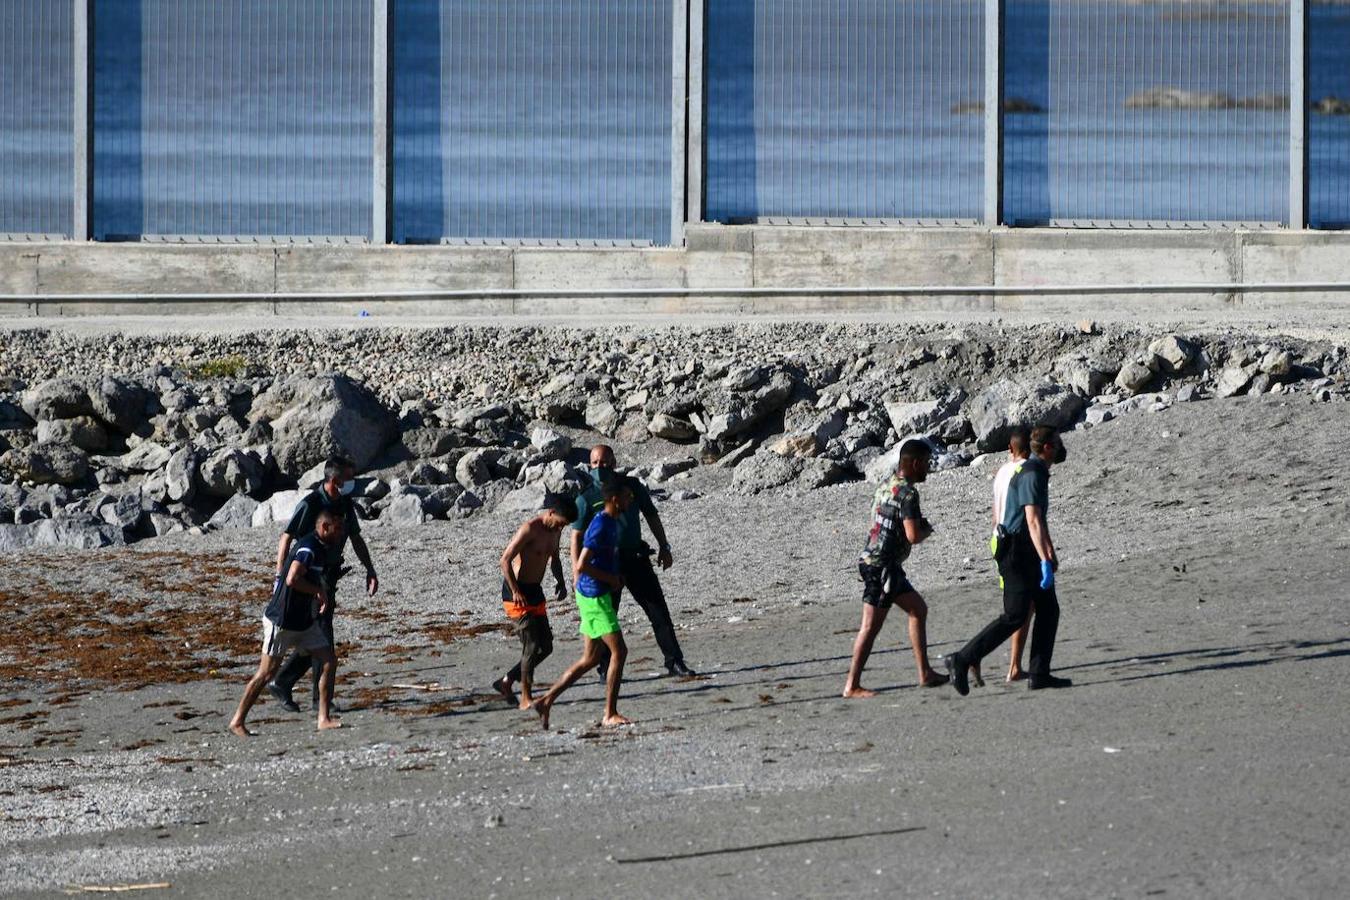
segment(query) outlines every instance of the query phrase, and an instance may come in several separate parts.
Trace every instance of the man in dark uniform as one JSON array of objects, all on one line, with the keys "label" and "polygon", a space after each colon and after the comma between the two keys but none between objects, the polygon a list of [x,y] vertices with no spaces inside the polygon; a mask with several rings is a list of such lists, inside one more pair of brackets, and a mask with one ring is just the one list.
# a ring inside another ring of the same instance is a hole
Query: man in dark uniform
[{"label": "man in dark uniform", "polygon": [[1028,687],[1033,690],[1070,687],[1071,681],[1051,674],[1051,661],[1060,613],[1054,586],[1058,562],[1048,524],[1050,466],[1065,460],[1067,454],[1054,428],[1042,424],[1031,431],[1030,455],[1011,478],[999,538],[998,563],[1003,582],[1004,611],[960,650],[945,659],[952,685],[963,696],[969,692],[968,668],[998,647],[1025,623],[1034,606],[1035,618],[1032,633]]},{"label": "man in dark uniform", "polygon": [[[277,578],[282,578],[282,567],[293,541],[313,531],[318,516],[326,510],[336,513],[344,522],[344,533],[365,569],[367,596],[374,596],[378,588],[378,579],[366,545],[360,533],[360,521],[350,496],[354,489],[355,466],[351,460],[335,455],[326,460],[323,483],[298,503],[291,519],[279,540],[277,558]],[[301,649],[296,651],[267,686],[268,690],[288,711],[299,712],[299,707],[292,698],[293,687],[312,667],[311,655]],[[335,549],[333,562],[325,568],[325,585],[331,600],[318,620],[331,649],[335,648],[333,624],[336,584],[342,573],[342,553],[346,542]],[[317,705],[319,671],[314,668],[311,707]]]},{"label": "man in dark uniform", "polygon": [[[571,554],[574,569],[581,554],[583,540],[591,521],[604,505],[603,485],[615,478],[632,491],[634,501],[619,515],[619,565],[623,588],[612,592],[616,614],[623,589],[628,590],[650,620],[657,643],[663,653],[665,666],[671,675],[695,675],[685,663],[660,583],[651,561],[652,549],[642,540],[640,514],[646,521],[658,545],[657,560],[663,570],[669,569],[673,562],[671,549],[659,515],[648,491],[637,479],[617,474],[614,451],[608,445],[596,445],[590,452],[591,484],[577,498],[578,519],[572,525]],[[597,670],[603,680],[608,669],[609,657],[608,650],[602,647]]]}]

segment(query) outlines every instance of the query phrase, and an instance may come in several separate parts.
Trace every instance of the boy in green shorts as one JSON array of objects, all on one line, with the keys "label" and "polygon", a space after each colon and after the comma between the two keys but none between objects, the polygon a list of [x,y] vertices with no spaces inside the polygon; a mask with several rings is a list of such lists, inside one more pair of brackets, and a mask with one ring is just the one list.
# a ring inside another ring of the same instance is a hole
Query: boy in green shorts
[{"label": "boy in green shorts", "polygon": [[608,649],[611,659],[606,679],[606,696],[603,726],[629,725],[632,721],[617,712],[617,700],[627,652],[611,595],[623,587],[618,564],[619,517],[632,501],[632,490],[614,478],[602,486],[604,509],[595,516],[587,529],[574,571],[574,580],[584,642],[582,657],[566,670],[546,694],[535,701],[534,708],[547,730],[550,710],[559,695],[599,662],[601,645]]}]

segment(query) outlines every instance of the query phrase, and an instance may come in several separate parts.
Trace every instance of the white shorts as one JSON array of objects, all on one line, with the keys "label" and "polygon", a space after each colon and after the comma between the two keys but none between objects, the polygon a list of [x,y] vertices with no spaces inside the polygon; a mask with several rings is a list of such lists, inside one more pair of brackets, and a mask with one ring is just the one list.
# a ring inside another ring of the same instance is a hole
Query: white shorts
[{"label": "white shorts", "polygon": [[309,652],[329,650],[329,642],[319,623],[315,620],[306,630],[291,630],[280,628],[264,615],[263,620],[263,653],[272,658],[282,658],[293,648]]}]

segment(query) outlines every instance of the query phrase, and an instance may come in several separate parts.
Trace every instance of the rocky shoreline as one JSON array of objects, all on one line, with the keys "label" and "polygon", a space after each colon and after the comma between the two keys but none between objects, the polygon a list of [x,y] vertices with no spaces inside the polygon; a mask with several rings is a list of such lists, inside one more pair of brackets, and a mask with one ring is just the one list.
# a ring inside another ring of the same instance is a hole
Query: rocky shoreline
[{"label": "rocky shoreline", "polygon": [[1174,333],[1133,326],[1104,328],[1087,321],[1071,326],[930,325],[775,323],[688,328],[497,327],[294,331],[142,337],[119,334],[81,336],[47,329],[11,330],[0,353],[0,553],[32,546],[101,547],[172,533],[270,525],[287,518],[300,492],[318,481],[324,457],[337,451],[353,458],[362,472],[356,500],[365,518],[400,526],[475,514],[484,509],[536,509],[546,492],[581,485],[584,447],[602,440],[641,450],[635,473],[670,500],[693,499],[680,483],[699,467],[716,467],[730,491],[807,490],[880,475],[903,437],[922,434],[938,447],[940,466],[955,468],[1002,447],[1012,423],[1035,420],[1078,429],[1179,403],[1244,394],[1289,393],[1318,403],[1347,398],[1350,356],[1343,344],[1229,331]]}]

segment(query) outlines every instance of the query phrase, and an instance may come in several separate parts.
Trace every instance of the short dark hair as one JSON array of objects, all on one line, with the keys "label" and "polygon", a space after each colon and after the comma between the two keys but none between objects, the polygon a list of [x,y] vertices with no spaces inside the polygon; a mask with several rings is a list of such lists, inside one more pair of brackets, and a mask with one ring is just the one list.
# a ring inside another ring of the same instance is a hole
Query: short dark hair
[{"label": "short dark hair", "polygon": [[916,438],[910,438],[903,443],[900,450],[899,462],[914,461],[921,459],[930,459],[933,454],[933,448],[927,441]]},{"label": "short dark hair", "polygon": [[601,496],[607,501],[621,495],[624,491],[630,489],[626,479],[616,477],[601,483]]},{"label": "short dark hair", "polygon": [[1030,433],[1030,448],[1033,453],[1040,454],[1047,444],[1058,444],[1058,434],[1057,429],[1050,425],[1042,424],[1033,428]]},{"label": "short dark hair", "polygon": [[327,520],[332,521],[338,524],[345,524],[344,518],[336,509],[326,508],[319,512],[316,518],[316,531],[318,523]]},{"label": "short dark hair", "polygon": [[1026,456],[1029,452],[1030,438],[1030,434],[1028,430],[1025,426],[1015,426],[1011,431],[1008,442],[1008,450],[1017,456]]},{"label": "short dark hair", "polygon": [[355,465],[353,461],[346,457],[338,454],[334,454],[329,456],[325,462],[324,473],[325,480],[330,480],[338,476],[347,469],[355,470]]},{"label": "short dark hair", "polygon": [[547,511],[555,512],[564,517],[569,525],[577,521],[578,513],[575,498],[565,493],[550,492],[546,494],[542,508]]}]

